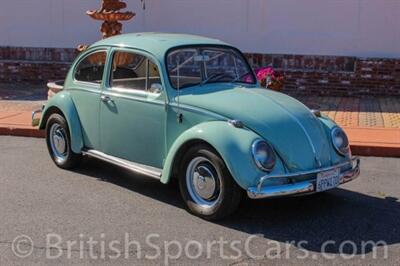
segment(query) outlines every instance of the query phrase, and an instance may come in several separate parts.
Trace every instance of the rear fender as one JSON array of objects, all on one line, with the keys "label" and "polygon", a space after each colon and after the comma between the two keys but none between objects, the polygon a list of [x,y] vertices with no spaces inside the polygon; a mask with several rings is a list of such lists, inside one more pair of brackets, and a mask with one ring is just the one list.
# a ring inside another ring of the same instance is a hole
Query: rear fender
[{"label": "rear fender", "polygon": [[51,114],[56,113],[61,113],[65,118],[67,122],[69,127],[69,131],[71,138],[71,145],[73,153],[81,153],[84,146],[80,120],[76,108],[68,91],[63,91],[58,93],[49,100],[46,104],[42,113],[42,117],[39,124],[39,129],[45,129],[47,121]]}]

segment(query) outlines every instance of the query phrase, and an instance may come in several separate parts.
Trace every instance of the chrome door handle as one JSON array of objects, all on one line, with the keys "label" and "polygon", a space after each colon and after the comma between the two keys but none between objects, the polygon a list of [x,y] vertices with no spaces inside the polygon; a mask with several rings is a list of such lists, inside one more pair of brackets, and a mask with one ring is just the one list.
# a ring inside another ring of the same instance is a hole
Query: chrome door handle
[{"label": "chrome door handle", "polygon": [[101,95],[101,101],[107,103],[113,102],[113,101],[110,96],[106,95]]}]

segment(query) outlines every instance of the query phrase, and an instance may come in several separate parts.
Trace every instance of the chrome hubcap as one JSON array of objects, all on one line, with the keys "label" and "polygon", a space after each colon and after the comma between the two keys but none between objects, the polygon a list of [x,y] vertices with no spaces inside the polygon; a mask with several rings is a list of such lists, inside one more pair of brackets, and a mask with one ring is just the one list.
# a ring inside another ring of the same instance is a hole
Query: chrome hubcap
[{"label": "chrome hubcap", "polygon": [[60,125],[56,123],[51,126],[50,133],[49,137],[50,139],[51,148],[55,157],[55,158],[58,162],[62,162],[66,159],[67,149],[67,140],[66,136],[65,131]]},{"label": "chrome hubcap", "polygon": [[220,195],[221,185],[220,178],[213,164],[207,159],[203,157],[196,157],[189,163],[186,174],[186,182],[189,194],[196,203],[200,205],[204,205],[210,207],[214,205],[217,201]]}]

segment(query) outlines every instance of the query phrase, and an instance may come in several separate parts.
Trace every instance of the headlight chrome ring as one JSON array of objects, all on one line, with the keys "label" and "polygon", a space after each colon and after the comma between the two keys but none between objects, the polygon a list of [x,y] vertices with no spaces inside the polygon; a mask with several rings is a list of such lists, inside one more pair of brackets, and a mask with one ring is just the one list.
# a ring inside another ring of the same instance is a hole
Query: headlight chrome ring
[{"label": "headlight chrome ring", "polygon": [[276,156],[274,150],[270,144],[267,141],[259,139],[253,142],[252,147],[252,155],[256,165],[263,171],[267,172],[271,172],[275,165],[276,161]]},{"label": "headlight chrome ring", "polygon": [[348,138],[343,129],[339,128],[340,127],[336,127],[332,130],[331,135],[333,145],[339,154],[343,155],[344,156],[348,154],[350,150],[350,147]]}]

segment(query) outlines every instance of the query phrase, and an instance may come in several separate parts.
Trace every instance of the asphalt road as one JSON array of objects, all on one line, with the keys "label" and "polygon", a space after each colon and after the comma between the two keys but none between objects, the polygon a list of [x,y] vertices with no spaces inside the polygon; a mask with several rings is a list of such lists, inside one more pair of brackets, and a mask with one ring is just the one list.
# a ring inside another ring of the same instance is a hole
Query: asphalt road
[{"label": "asphalt road", "polygon": [[86,159],[80,169],[72,172],[61,170],[55,167],[48,156],[44,141],[39,139],[0,137],[0,265],[46,265],[71,264],[97,265],[168,264],[224,264],[245,265],[252,264],[293,265],[336,265],[343,264],[400,265],[400,160],[392,158],[362,158],[362,174],[356,181],[329,192],[305,197],[256,201],[246,200],[234,217],[218,223],[204,221],[189,214],[184,210],[178,189],[173,186],[164,186],[157,181],[129,173],[105,163],[92,159]]}]

